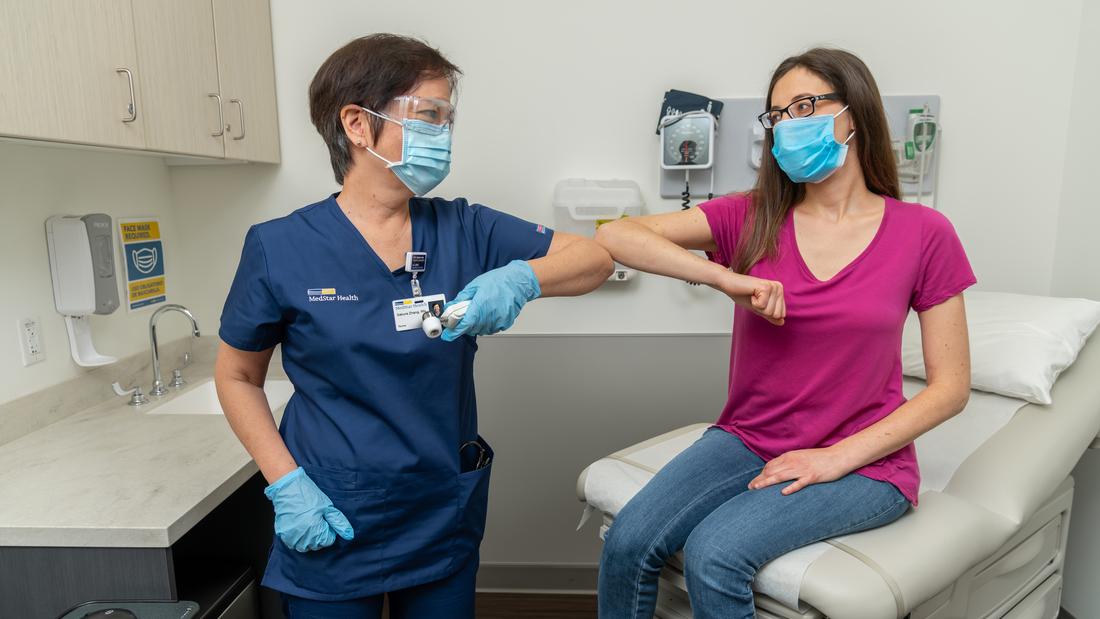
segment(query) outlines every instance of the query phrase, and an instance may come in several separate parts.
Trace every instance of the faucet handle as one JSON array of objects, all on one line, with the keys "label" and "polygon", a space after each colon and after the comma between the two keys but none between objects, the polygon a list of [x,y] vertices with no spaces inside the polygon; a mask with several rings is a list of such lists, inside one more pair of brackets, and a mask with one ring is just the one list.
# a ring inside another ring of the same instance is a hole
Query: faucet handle
[{"label": "faucet handle", "polygon": [[186,380],[183,379],[182,374],[182,369],[178,368],[173,370],[172,380],[169,385],[174,388],[180,388],[186,384]]},{"label": "faucet handle", "polygon": [[182,364],[181,369],[189,367],[193,363],[192,354],[190,351],[183,353],[182,358]]},{"label": "faucet handle", "polygon": [[124,389],[119,382],[114,382],[111,387],[118,396],[123,397],[129,395],[131,398],[128,404],[131,406],[139,406],[147,403],[148,399],[143,393],[140,386],[135,386],[128,389]]}]

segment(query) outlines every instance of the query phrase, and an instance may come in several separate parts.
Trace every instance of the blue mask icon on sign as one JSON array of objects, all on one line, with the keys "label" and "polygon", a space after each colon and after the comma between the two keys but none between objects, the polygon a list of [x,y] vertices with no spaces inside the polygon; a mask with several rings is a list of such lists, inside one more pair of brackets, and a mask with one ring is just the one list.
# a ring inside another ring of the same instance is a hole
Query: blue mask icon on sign
[{"label": "blue mask icon on sign", "polygon": [[132,258],[136,269],[143,274],[151,273],[156,266],[158,261],[157,252],[155,248],[146,248],[132,251]]}]

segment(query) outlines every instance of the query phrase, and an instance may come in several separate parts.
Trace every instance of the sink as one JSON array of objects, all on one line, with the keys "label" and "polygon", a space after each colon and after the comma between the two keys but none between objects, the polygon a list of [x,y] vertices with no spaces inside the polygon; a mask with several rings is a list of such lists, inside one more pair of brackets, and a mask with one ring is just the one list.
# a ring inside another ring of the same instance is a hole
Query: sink
[{"label": "sink", "polygon": [[[168,400],[159,404],[154,403],[148,414],[153,415],[167,414],[222,415],[223,411],[217,396],[214,380],[207,380]],[[286,380],[268,380],[263,387],[272,411],[277,410],[288,402],[294,391],[292,383]]]}]

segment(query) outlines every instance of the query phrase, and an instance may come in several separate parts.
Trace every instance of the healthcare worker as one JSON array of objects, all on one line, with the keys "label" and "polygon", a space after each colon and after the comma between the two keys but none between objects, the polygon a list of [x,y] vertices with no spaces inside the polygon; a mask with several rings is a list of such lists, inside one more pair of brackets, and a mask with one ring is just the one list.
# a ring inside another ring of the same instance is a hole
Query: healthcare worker
[{"label": "healthcare worker", "polygon": [[[607,534],[599,574],[599,617],[606,619],[653,617],[659,571],[671,554],[684,549],[687,587],[695,619],[750,619],[755,616],[751,586],[755,573],[766,561],[811,542],[889,524],[916,504],[920,478],[912,440],[963,409],[969,394],[969,352],[962,291],[976,281],[955,231],[944,215],[926,207],[899,201],[899,185],[881,98],[871,73],[859,58],[841,50],[817,49],[784,60],[773,74],[762,115],[766,147],[756,186],[751,192],[718,198],[688,211],[623,220],[600,227],[597,238],[626,266],[713,286],[735,302],[728,400],[716,424],[666,466],[621,510]],[[928,385],[909,402],[902,393],[900,350],[903,324],[911,307],[919,314]],[[704,249],[711,261],[689,252]]]},{"label": "healthcare worker", "polygon": [[[463,199],[424,198],[448,174],[454,125],[453,93],[459,69],[424,42],[387,33],[358,38],[332,54],[318,70],[308,90],[312,121],[326,143],[340,192],[283,217],[253,226],[246,235],[240,263],[223,309],[216,373],[218,392],[229,423],[269,483],[264,493],[274,503],[276,536],[262,584],[281,592],[288,617],[380,617],[384,594],[388,594],[391,617],[472,617],[479,545],[484,530],[492,450],[478,434],[473,377],[475,337],[508,329],[526,302],[541,296],[582,294],[596,288],[614,268],[607,252],[592,240],[553,231]],[[284,370],[296,389],[277,429],[262,388],[274,347],[281,344]],[[462,321],[433,340],[421,328],[421,318],[433,302],[471,301]]]}]

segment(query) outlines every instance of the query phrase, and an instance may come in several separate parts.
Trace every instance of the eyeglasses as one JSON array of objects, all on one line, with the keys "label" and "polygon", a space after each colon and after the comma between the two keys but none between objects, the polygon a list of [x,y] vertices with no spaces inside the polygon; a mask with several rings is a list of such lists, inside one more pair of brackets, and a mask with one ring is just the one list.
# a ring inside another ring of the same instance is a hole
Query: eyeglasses
[{"label": "eyeglasses", "polygon": [[803,97],[795,100],[784,108],[765,111],[757,117],[762,126],[766,129],[771,129],[782,120],[784,113],[791,119],[812,116],[816,111],[816,101],[837,100],[841,99],[837,93],[826,93],[826,94]]}]

